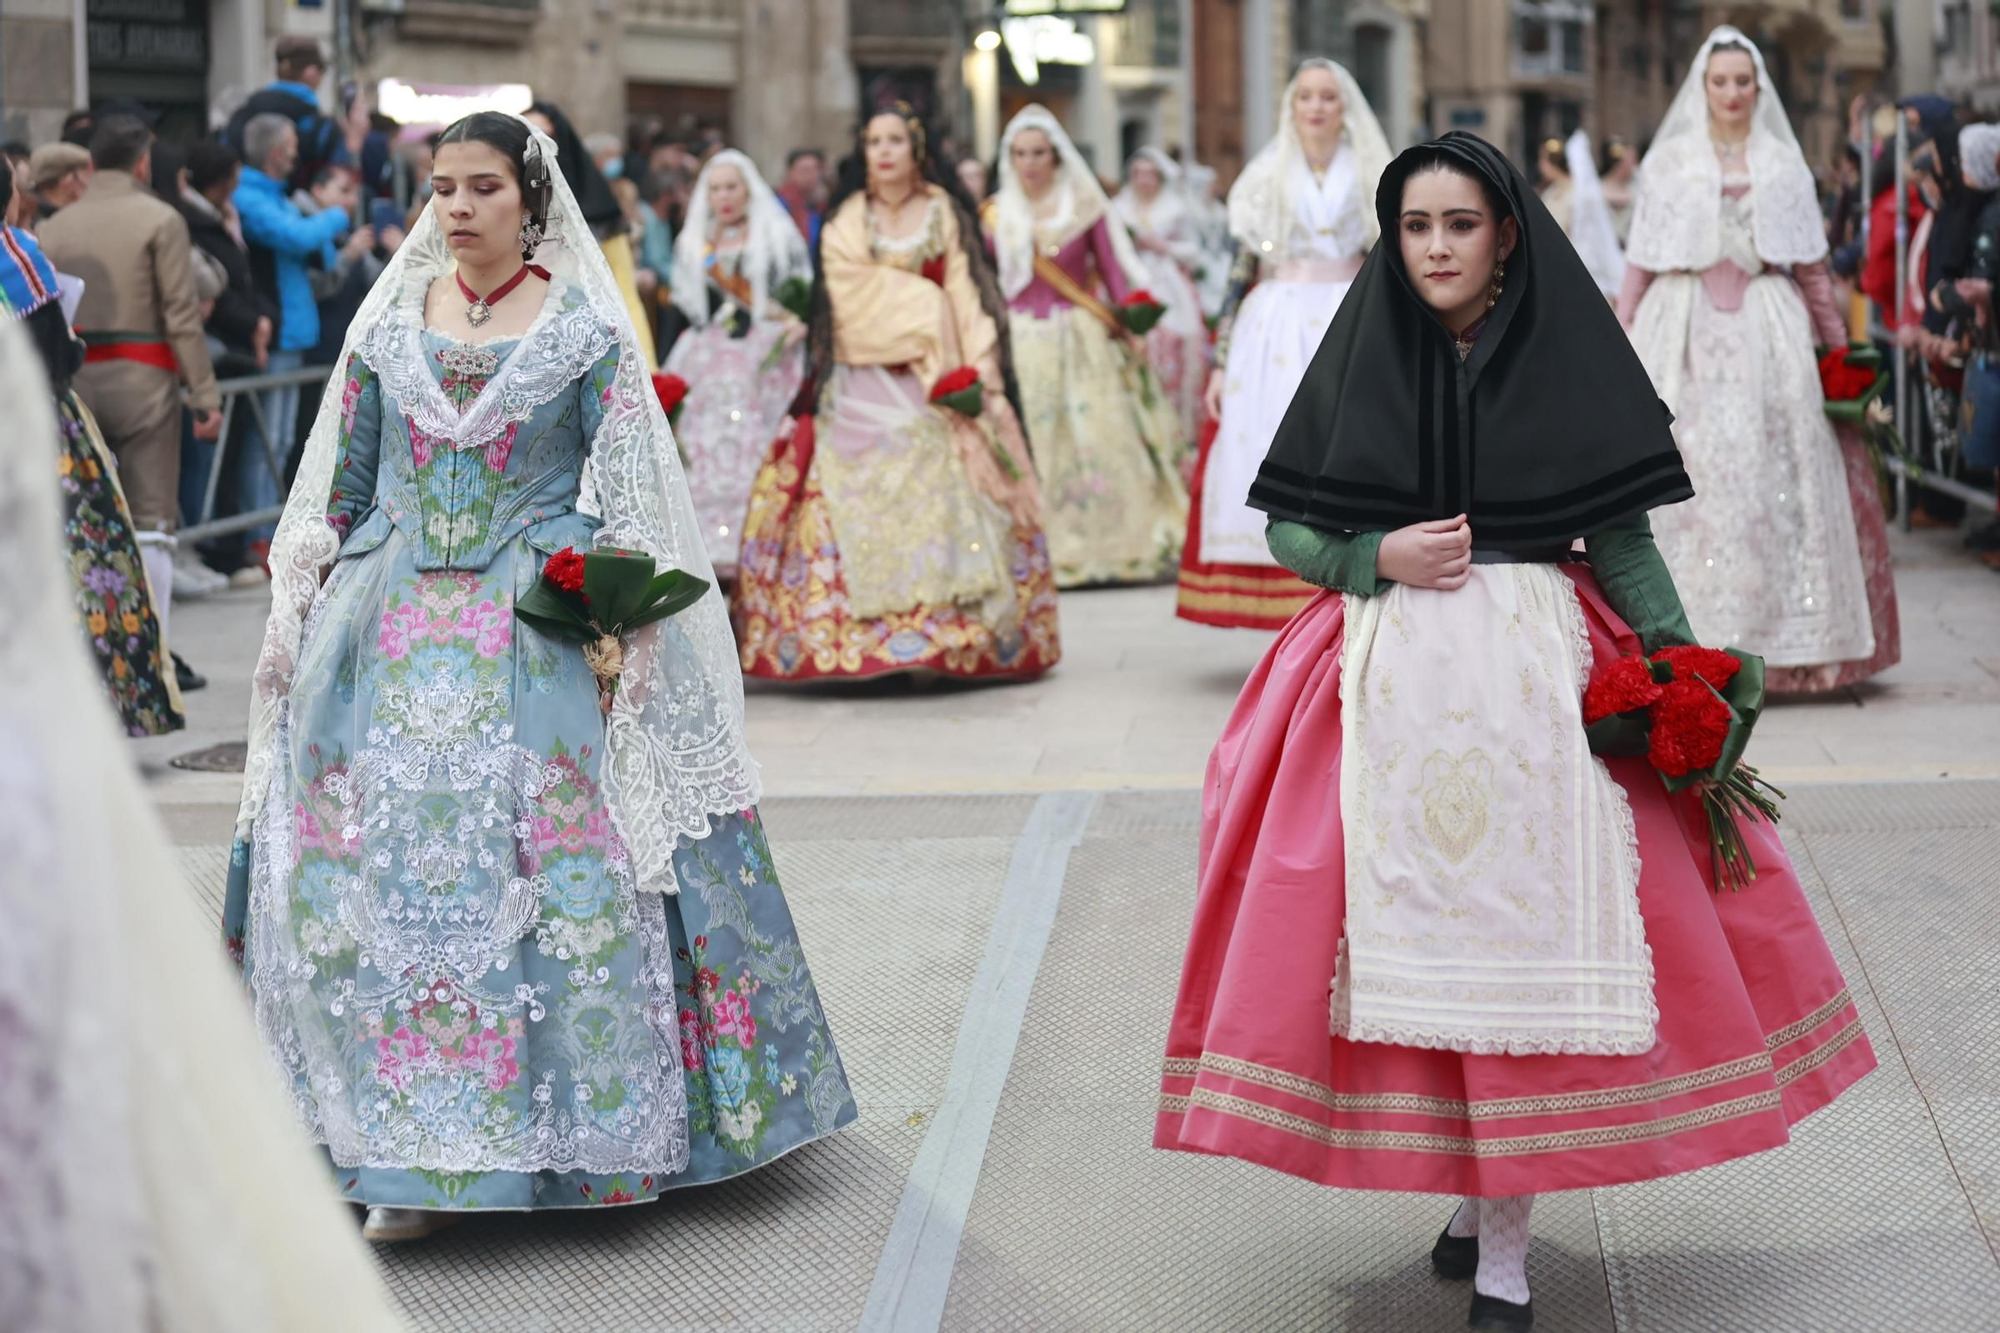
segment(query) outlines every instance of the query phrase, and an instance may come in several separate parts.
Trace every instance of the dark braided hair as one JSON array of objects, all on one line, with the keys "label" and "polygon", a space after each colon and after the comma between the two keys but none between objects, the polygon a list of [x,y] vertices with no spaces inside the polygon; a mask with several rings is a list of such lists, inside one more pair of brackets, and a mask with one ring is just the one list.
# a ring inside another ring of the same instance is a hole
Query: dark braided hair
[{"label": "dark braided hair", "polygon": [[[1021,423],[1025,439],[1026,423],[1013,364],[1007,305],[1001,293],[990,257],[986,253],[977,207],[954,171],[944,169],[928,150],[928,134],[921,116],[906,103],[898,102],[886,109],[868,114],[856,127],[852,152],[841,161],[835,190],[824,212],[822,235],[848,201],[865,194],[867,181],[865,142],[867,124],[881,115],[897,115],[908,127],[919,180],[941,191],[955,212],[961,245],[983,309],[996,325],[998,357],[1005,395]],[[814,394],[829,382],[833,366],[833,317],[825,283],[819,240],[813,246],[814,278],[810,312],[809,351]]]}]

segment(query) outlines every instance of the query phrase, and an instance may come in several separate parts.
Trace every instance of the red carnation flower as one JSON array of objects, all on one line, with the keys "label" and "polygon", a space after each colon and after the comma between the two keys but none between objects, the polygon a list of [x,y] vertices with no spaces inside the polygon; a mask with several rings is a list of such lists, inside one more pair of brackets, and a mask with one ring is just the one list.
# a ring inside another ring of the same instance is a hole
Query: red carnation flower
[{"label": "red carnation flower", "polygon": [[1157,305],[1161,304],[1148,290],[1140,289],[1129,294],[1122,303],[1129,306],[1141,306]]},{"label": "red carnation flower", "polygon": [[1836,348],[1825,355],[1818,363],[1824,398],[1828,401],[1847,401],[1860,398],[1874,385],[1876,377],[1873,370],[1848,364],[1848,349]]},{"label": "red carnation flower", "polygon": [[558,589],[569,592],[580,592],[584,586],[585,559],[570,546],[550,556],[544,568],[544,577]]},{"label": "red carnation flower", "polygon": [[940,377],[930,393],[931,400],[940,401],[979,385],[980,375],[976,368],[966,365],[957,368]]},{"label": "red carnation flower", "polygon": [[1610,716],[1649,706],[1661,697],[1662,687],[1654,680],[1646,659],[1635,655],[1620,658],[1597,673],[1587,686],[1584,697],[1584,716],[1587,726]]},{"label": "red carnation flower", "polygon": [[1741,669],[1741,661],[1726,651],[1691,645],[1665,648],[1653,654],[1652,660],[1671,665],[1675,681],[1685,681],[1699,677],[1721,692]]},{"label": "red carnation flower", "polygon": [[661,372],[653,375],[653,384],[664,411],[671,415],[675,412],[688,392],[689,386],[686,380],[677,374]]},{"label": "red carnation flower", "polygon": [[1660,700],[1653,706],[1648,758],[1653,767],[1668,777],[1679,777],[1712,767],[1720,757],[1733,718],[1728,705],[1700,680],[1676,680],[1663,686]]}]

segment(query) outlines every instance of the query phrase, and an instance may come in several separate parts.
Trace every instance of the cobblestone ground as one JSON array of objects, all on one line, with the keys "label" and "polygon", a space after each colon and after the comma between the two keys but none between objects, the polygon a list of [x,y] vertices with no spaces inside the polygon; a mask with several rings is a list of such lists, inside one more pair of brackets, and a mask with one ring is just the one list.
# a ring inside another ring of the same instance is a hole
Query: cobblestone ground
[{"label": "cobblestone ground", "polygon": [[[1430,1196],[1333,1193],[1239,1163],[1155,1152],[1148,1146],[1161,1049],[1191,908],[1201,765],[1239,684],[1267,639],[1177,624],[1165,588],[1066,597],[1066,662],[1044,683],[1003,689],[882,687],[751,693],[752,736],[772,794],[763,807],[782,877],[863,1113],[856,1127],[746,1178],[605,1216],[475,1217],[425,1243],[377,1252],[387,1279],[420,1329],[497,1331],[1074,1329],[1445,1330],[1463,1326],[1466,1291],[1432,1276],[1426,1254],[1449,1206]],[[2000,580],[1936,535],[1897,539],[1907,660],[1859,695],[1771,710],[1752,756],[1791,790],[1785,835],[1882,1064],[1779,1151],[1667,1182],[1549,1196],[1537,1205],[1530,1269],[1541,1331],[1977,1330],[2000,1327],[2000,911]],[[216,913],[238,778],[168,767],[169,758],[239,738],[261,608],[250,594],[176,608],[181,652],[215,680],[192,700],[192,731],[137,746],[196,899]]]}]

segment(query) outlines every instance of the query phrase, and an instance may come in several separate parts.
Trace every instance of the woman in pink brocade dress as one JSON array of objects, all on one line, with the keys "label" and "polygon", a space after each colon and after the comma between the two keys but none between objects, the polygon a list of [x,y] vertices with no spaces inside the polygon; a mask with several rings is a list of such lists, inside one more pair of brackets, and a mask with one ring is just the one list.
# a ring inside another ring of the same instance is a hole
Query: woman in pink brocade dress
[{"label": "woman in pink brocade dress", "polygon": [[1657,537],[1703,643],[1739,646],[1766,658],[1773,692],[1819,692],[1851,686],[1900,659],[1898,617],[1880,491],[1866,446],[1851,427],[1837,434],[1825,416],[1814,347],[1846,347],[1847,333],[1825,266],[1827,245],[1814,182],[1759,53],[1742,33],[1724,25],[1706,40],[1640,168],[1619,317],[1669,410],[1698,498],[1658,514]]},{"label": "woman in pink brocade dress", "polygon": [[1002,291],[1008,300],[1010,336],[1027,437],[1035,458],[1046,509],[1045,524],[1059,587],[1157,580],[1178,561],[1189,501],[1179,472],[1185,441],[1174,406],[1147,369],[1142,341],[1124,331],[1115,306],[1139,289],[1145,269],[1119,217],[1062,127],[1046,109],[1032,104],[1010,121],[1000,147],[1001,186],[983,213]]}]

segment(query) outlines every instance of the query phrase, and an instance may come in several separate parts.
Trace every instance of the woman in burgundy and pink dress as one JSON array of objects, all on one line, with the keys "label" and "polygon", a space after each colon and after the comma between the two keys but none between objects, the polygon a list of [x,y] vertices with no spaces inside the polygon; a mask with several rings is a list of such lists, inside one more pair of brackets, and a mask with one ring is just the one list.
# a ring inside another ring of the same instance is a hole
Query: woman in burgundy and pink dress
[{"label": "woman in burgundy and pink dress", "polygon": [[1052,113],[1032,104],[1010,121],[999,148],[1001,186],[983,214],[1010,313],[1011,342],[1029,443],[1034,452],[1046,507],[1046,528],[1059,586],[1154,581],[1175,568],[1188,510],[1179,465],[1185,444],[1177,413],[1146,367],[1143,343],[1125,330],[1117,307],[1138,290],[1147,270],[1101,187]]}]

